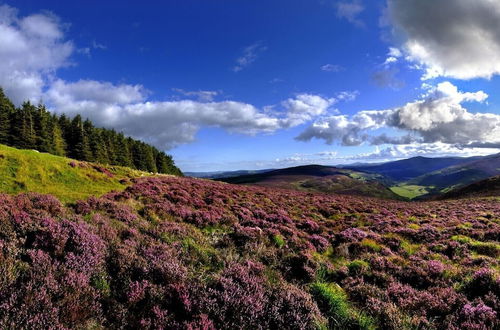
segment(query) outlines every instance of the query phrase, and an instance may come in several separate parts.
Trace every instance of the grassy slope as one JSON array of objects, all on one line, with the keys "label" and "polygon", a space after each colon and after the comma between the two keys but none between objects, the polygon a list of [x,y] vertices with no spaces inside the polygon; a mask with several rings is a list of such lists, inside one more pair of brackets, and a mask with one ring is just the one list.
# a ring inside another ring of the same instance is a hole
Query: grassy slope
[{"label": "grassy slope", "polygon": [[74,161],[70,159],[30,150],[22,150],[0,145],[0,192],[12,194],[23,192],[36,192],[54,195],[64,202],[73,202],[77,200],[86,198],[92,195],[98,196],[113,190],[122,190],[127,186],[131,178],[149,175],[149,173],[139,171],[124,167],[114,166],[103,166],[85,162]]},{"label": "grassy slope", "polygon": [[471,184],[460,188],[451,190],[438,198],[439,199],[461,199],[466,198],[489,197],[500,197],[500,176],[496,176],[477,182]]},{"label": "grassy slope", "polygon": [[275,170],[263,173],[242,175],[241,176],[217,179],[228,183],[238,184],[257,185],[272,188],[290,189],[295,190],[311,192],[317,192],[329,194],[338,194],[353,195],[391,199],[401,199],[399,196],[378,181],[378,175],[374,174],[358,172],[352,170],[318,165],[308,165]]},{"label": "grassy slope", "polygon": [[411,199],[428,193],[427,187],[423,186],[413,185],[409,185],[401,184],[403,185],[399,185],[390,187],[391,191],[400,196],[407,197],[405,198]]}]

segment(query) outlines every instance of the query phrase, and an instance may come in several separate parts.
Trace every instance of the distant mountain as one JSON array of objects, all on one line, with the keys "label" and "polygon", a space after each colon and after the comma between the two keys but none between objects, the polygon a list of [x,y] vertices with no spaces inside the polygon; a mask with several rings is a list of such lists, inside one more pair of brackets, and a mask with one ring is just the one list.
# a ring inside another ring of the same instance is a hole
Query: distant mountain
[{"label": "distant mountain", "polygon": [[243,175],[256,174],[268,172],[274,170],[272,169],[264,169],[262,170],[246,170],[228,171],[224,171],[202,172],[184,172],[184,175],[187,176],[197,178],[213,179],[224,178],[234,177]]},{"label": "distant mountain", "polygon": [[242,175],[234,177],[218,178],[219,181],[236,184],[250,184],[275,188],[290,189],[304,191],[341,194],[396,199],[402,199],[396,194],[378,180],[380,176],[376,174],[363,173],[347,169],[343,169],[335,167],[316,165],[308,165],[268,171],[262,173]]},{"label": "distant mountain", "polygon": [[342,167],[345,168],[370,173],[374,173],[382,175],[396,182],[406,181],[450,166],[457,165],[480,159],[482,157],[471,157],[467,158],[455,157],[431,158],[418,156],[412,158],[379,164],[371,164],[349,165]]},{"label": "distant mountain", "polygon": [[490,178],[473,183],[460,188],[454,189],[442,195],[437,199],[451,199],[485,197],[489,197],[500,196],[500,176],[496,176]]},{"label": "distant mountain", "polygon": [[455,188],[457,188],[495,176],[500,175],[500,153],[497,154],[481,157],[467,162],[452,166],[447,167],[421,176],[408,181],[409,184],[423,186],[432,187],[430,190],[430,194],[445,193]]}]

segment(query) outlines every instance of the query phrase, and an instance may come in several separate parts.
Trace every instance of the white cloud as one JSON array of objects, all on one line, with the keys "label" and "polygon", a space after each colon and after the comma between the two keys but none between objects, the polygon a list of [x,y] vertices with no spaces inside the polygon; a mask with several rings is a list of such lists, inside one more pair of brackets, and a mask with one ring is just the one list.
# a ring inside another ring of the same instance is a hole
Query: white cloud
[{"label": "white cloud", "polygon": [[172,90],[187,97],[192,97],[199,101],[204,102],[212,102],[216,96],[220,95],[222,93],[219,91],[206,91],[202,90],[196,91],[188,91],[181,89],[177,88],[173,88]]},{"label": "white cloud", "polygon": [[470,148],[464,149],[456,146],[438,142],[434,143],[417,143],[402,145],[395,145],[384,148],[375,147],[375,151],[371,152],[358,154],[353,156],[343,157],[344,160],[371,161],[385,161],[397,159],[404,159],[417,156],[430,157],[447,157],[458,156],[465,157],[490,155],[498,152],[498,149],[490,148]]},{"label": "white cloud", "polygon": [[244,69],[257,60],[260,55],[267,50],[267,47],[263,45],[263,42],[259,41],[243,49],[243,54],[236,61],[236,65],[231,69],[235,72],[238,72]]},{"label": "white cloud", "polygon": [[291,127],[300,125],[316,117],[324,114],[329,110],[331,106],[337,102],[337,99],[333,98],[329,98],[327,99],[317,95],[307,94],[300,94],[293,98],[289,98],[281,103],[287,114],[286,118],[282,120],[282,125],[286,127]]},{"label": "white cloud", "polygon": [[245,103],[230,101],[219,102],[186,100],[163,102],[146,102],[147,92],[141,85],[115,85],[105,82],[83,80],[73,83],[56,80],[46,94],[49,105],[56,112],[71,115],[80,114],[93,120],[97,126],[111,127],[137,138],[150,142],[161,148],[168,149],[180,144],[192,142],[201,127],[218,127],[232,133],[252,135],[262,133],[272,133],[280,129],[284,129],[302,124],[321,114],[325,114],[337,99],[332,98],[328,99],[313,94],[300,94],[295,97],[283,101],[279,110],[267,111]]},{"label": "white cloud", "polygon": [[323,71],[328,72],[339,72],[345,70],[342,66],[334,64],[326,64],[322,66],[319,68]]},{"label": "white cloud", "polygon": [[[419,100],[408,103],[401,107],[387,110],[361,111],[351,117],[344,115],[326,116],[317,120],[300,134],[296,139],[302,141],[308,141],[314,138],[325,140],[329,144],[339,140],[345,146],[359,145],[367,141],[373,144],[392,143],[405,144],[412,142],[434,143],[439,142],[464,146],[471,144],[500,143],[500,115],[489,113],[471,113],[461,105],[465,102],[484,102],[489,95],[481,91],[473,93],[462,93],[452,84],[448,82],[443,82],[432,88]],[[410,135],[390,137],[386,135],[370,135],[369,132],[385,127],[409,133]]]},{"label": "white cloud", "polygon": [[336,7],[337,17],[344,18],[351,23],[357,26],[364,26],[364,24],[358,17],[360,13],[364,11],[364,7],[359,0],[354,0],[350,2],[343,1],[336,3]]},{"label": "white cloud", "polygon": [[388,0],[388,14],[399,39],[402,35],[405,40],[403,46],[409,60],[413,62],[426,71],[423,79],[441,76],[451,77],[459,79],[489,78],[500,73],[500,2],[495,0],[439,0],[433,1],[411,0]]},{"label": "white cloud", "polygon": [[398,58],[402,56],[402,53],[398,48],[392,47],[389,48],[388,56],[396,58]]},{"label": "white cloud", "polygon": [[51,75],[53,75],[57,69],[69,65],[68,59],[74,48],[72,43],[64,40],[64,27],[57,17],[50,14],[36,14],[19,18],[17,10],[6,5],[0,5],[0,86],[3,86],[6,93],[12,99],[14,103],[19,104],[26,100],[39,101],[42,96],[43,89]]},{"label": "white cloud", "polygon": [[387,67],[394,63],[398,62],[398,59],[403,56],[402,55],[401,51],[397,48],[393,47],[390,47],[388,52],[387,57],[383,65]]},{"label": "white cloud", "polygon": [[348,102],[353,101],[359,96],[360,92],[356,90],[354,91],[344,91],[337,93],[336,98],[337,100],[342,101]]}]

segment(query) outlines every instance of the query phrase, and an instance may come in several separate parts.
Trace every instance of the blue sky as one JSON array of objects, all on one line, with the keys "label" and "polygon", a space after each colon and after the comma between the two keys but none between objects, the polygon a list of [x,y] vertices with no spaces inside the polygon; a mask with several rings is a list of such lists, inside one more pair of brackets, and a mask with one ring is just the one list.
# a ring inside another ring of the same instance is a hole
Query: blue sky
[{"label": "blue sky", "polygon": [[489,154],[500,151],[500,99],[498,95],[500,66],[500,5],[488,0],[442,0],[423,2],[416,0],[369,1],[365,0],[226,1],[216,0],[142,1],[48,1],[18,0],[0,2],[0,43],[7,46],[0,50],[0,84],[16,103],[29,99],[35,102],[42,100],[56,113],[82,114],[102,126],[112,127],[153,144],[173,155],[177,164],[185,171],[203,171],[283,167],[310,163],[333,164],[362,161],[378,161],[422,155],[428,156]]}]

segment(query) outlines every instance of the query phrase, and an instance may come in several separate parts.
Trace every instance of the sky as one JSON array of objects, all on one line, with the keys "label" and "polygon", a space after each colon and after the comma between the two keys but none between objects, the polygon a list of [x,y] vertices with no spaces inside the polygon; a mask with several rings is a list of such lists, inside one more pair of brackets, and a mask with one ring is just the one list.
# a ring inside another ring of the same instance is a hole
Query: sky
[{"label": "sky", "polygon": [[51,112],[73,116],[79,114],[90,119],[98,126],[112,128],[154,145],[172,155],[177,165],[184,171],[206,171],[277,168],[316,163],[332,165],[359,162],[378,162],[415,156],[431,157],[484,155],[500,152],[500,4],[498,0],[339,0],[222,0],[118,1],[0,0],[0,85],[17,106],[26,100],[45,103]]}]

